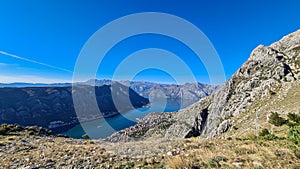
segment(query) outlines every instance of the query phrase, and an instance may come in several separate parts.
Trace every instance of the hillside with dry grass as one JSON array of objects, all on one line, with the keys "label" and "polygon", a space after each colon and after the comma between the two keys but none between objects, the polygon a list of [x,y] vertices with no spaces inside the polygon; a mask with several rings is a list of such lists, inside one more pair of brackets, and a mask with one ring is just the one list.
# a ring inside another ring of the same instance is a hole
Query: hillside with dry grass
[{"label": "hillside with dry grass", "polygon": [[14,130],[15,126],[6,126],[7,130],[6,134],[0,136],[0,147],[1,145],[0,155],[1,159],[0,164],[0,168],[171,168],[169,169],[178,168],[251,168],[300,168],[300,154],[296,154],[290,149],[296,145],[285,139],[280,140],[248,139],[213,139],[209,140],[201,138],[179,139],[168,139],[141,141],[140,142],[112,143],[95,140],[81,140],[54,136],[42,134],[35,128],[30,128]]}]

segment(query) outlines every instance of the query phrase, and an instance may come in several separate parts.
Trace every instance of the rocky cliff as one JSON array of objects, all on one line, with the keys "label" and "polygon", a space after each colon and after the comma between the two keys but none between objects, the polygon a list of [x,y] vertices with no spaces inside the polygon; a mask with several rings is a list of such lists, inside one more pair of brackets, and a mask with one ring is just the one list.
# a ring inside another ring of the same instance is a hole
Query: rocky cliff
[{"label": "rocky cliff", "polygon": [[[241,68],[222,86],[214,93],[211,96],[204,98],[186,109],[179,111],[172,121],[176,121],[166,132],[165,137],[189,137],[202,135],[206,137],[213,137],[225,132],[232,128],[235,124],[246,116],[253,117],[253,114],[259,113],[268,113],[268,109],[264,109],[264,112],[262,112],[262,107],[267,105],[270,109],[270,102],[266,102],[274,97],[279,98],[283,98],[288,89],[291,89],[298,85],[300,73],[300,30],[299,30],[285,37],[269,46],[259,45],[251,54],[247,62],[243,64]],[[297,110],[297,106],[295,103],[292,109]],[[300,98],[295,98],[299,103]],[[298,108],[300,110],[300,102]]]}]

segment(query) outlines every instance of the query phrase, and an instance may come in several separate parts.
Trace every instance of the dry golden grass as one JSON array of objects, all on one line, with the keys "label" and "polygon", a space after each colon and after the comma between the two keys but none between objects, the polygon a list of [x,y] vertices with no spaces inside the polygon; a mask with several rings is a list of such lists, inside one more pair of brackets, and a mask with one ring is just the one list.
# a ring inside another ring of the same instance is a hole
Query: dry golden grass
[{"label": "dry golden grass", "polygon": [[[93,168],[150,168],[182,169],[211,168],[238,168],[234,163],[241,165],[240,168],[279,168],[283,169],[288,168],[300,168],[300,161],[290,148],[296,145],[286,140],[267,141],[261,140],[225,140],[219,139],[207,140],[200,138],[165,140],[158,140],[122,143],[105,143],[100,141],[80,140],[54,137],[50,136],[44,137],[35,136],[25,137],[22,135],[10,135],[8,136],[0,136],[0,143],[5,144],[1,146],[0,155],[1,159],[0,164],[0,168],[20,168],[24,167],[57,168],[78,168],[82,167]],[[167,153],[172,151],[172,156]]]},{"label": "dry golden grass", "polygon": [[166,167],[168,169],[188,169],[193,167],[193,164],[192,160],[194,159],[190,158],[185,158],[182,156],[175,156],[177,157],[169,158],[168,157],[166,164],[167,164]]},{"label": "dry golden grass", "polygon": [[274,141],[260,141],[246,140],[242,141],[230,140],[212,140],[208,141],[200,141],[198,148],[185,152],[186,154],[182,154],[178,156],[173,157],[166,160],[167,168],[237,168],[236,163],[240,163],[240,168],[274,168],[283,169],[300,168],[300,161],[293,153],[289,147],[294,145],[289,142],[284,140]]}]

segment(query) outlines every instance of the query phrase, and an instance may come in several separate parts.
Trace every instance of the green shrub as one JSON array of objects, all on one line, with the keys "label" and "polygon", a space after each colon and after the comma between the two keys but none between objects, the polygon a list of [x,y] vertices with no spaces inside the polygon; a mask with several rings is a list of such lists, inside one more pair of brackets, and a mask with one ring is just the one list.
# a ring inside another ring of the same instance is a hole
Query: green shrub
[{"label": "green shrub", "polygon": [[299,124],[292,122],[289,121],[286,125],[291,128],[292,127],[300,125]]},{"label": "green shrub", "polygon": [[85,134],[81,136],[83,137],[81,138],[85,139],[89,139],[90,138],[88,134]]},{"label": "green shrub", "polygon": [[300,116],[296,114],[292,113],[289,113],[288,116],[289,120],[294,122],[298,124],[299,126],[300,124]]},{"label": "green shrub", "polygon": [[259,134],[259,136],[263,137],[264,136],[269,135],[271,133],[267,130],[269,129],[263,129]]},{"label": "green shrub", "polygon": [[259,134],[259,138],[261,139],[268,140],[276,140],[280,138],[276,136],[275,135],[270,133],[267,129],[263,129]]},{"label": "green shrub", "polygon": [[219,162],[212,158],[213,159],[209,159],[208,162],[209,166],[213,168],[218,168],[222,166],[219,164]]},{"label": "green shrub", "polygon": [[300,126],[293,126],[295,127],[290,127],[289,131],[288,132],[288,139],[298,145],[300,145]]},{"label": "green shrub", "polygon": [[269,123],[270,123],[276,126],[281,126],[288,123],[289,121],[281,117],[280,117],[278,113],[272,113],[269,119]]},{"label": "green shrub", "polygon": [[273,134],[267,134],[269,135],[265,135],[264,137],[261,137],[265,140],[277,140],[280,138]]}]

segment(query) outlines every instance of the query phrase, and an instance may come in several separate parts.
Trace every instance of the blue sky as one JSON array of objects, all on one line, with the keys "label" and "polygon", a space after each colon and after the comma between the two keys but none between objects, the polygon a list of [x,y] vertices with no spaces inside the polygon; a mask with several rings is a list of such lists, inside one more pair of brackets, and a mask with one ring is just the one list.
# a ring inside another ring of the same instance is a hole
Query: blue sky
[{"label": "blue sky", "polygon": [[[1,0],[0,5],[0,52],[0,82],[12,82],[16,81],[31,82],[61,82],[72,81],[72,72],[78,56],[83,46],[90,36],[100,28],[111,21],[126,15],[142,12],[162,12],[178,16],[196,25],[209,39],[217,50],[223,65],[227,79],[247,60],[252,50],[260,44],[269,45],[287,34],[300,29],[300,1],[296,0],[268,0],[262,1],[256,0],[246,1],[230,0],[226,1],[218,0],[207,1],[197,0],[153,0],[149,1],[135,0],[63,0]],[[208,75],[202,63],[196,60],[194,54],[188,47],[173,39],[164,36],[147,34],[135,36],[122,41],[112,48],[100,65],[97,78],[111,78],[114,71],[124,58],[134,52],[146,48],[159,48],[171,51],[180,57],[190,68],[199,82],[209,83]],[[174,81],[169,73],[153,69],[142,71],[136,76],[135,80],[157,81],[169,83]],[[123,78],[126,79],[126,71]]]}]

